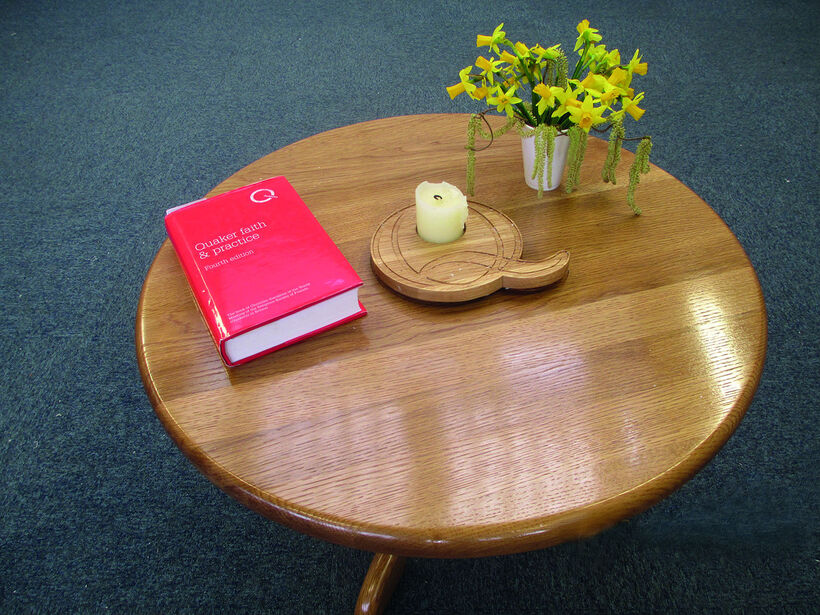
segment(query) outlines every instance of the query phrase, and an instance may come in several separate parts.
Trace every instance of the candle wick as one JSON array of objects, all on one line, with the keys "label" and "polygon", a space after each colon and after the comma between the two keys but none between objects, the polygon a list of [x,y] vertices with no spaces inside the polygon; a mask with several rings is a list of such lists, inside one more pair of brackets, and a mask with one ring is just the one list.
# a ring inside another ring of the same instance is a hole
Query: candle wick
[{"label": "candle wick", "polygon": [[437,200],[441,200],[444,198],[440,195],[436,194],[435,196],[434,194],[434,199]]}]

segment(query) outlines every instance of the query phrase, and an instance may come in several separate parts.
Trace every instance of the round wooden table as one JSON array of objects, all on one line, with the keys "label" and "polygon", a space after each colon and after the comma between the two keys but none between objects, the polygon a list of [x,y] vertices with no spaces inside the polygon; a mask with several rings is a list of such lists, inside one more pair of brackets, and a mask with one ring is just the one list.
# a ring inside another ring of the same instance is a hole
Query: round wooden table
[{"label": "round wooden table", "polygon": [[170,243],[163,243],[144,282],[136,323],[138,359],[145,387],[160,420],[182,451],[218,486],[260,514],[311,536],[376,553],[359,597],[358,612],[377,612],[385,605],[406,556],[467,557],[521,552],[591,535],[651,506],[683,484],[716,454],[738,425],[759,383],[766,347],[766,310],[755,272],[736,238],[710,207],[683,184],[654,165],[636,193],[644,215],[635,217],[624,200],[631,153],[624,151],[616,186],[600,181],[606,142],[591,138],[577,192],[548,191],[541,200],[524,182],[518,136],[505,135],[477,155],[475,202],[497,208],[515,221],[522,233],[525,259],[542,259],[563,248],[572,253],[567,279],[534,294],[503,290],[466,304],[432,305],[408,300],[382,285],[370,270],[370,237],[389,214],[412,203],[417,183],[446,181],[465,189],[466,114],[391,117],[344,127],[310,137],[261,158],[217,186],[212,195],[274,175],[286,175],[365,282],[360,295],[370,315],[237,368],[224,367],[198,313]]}]

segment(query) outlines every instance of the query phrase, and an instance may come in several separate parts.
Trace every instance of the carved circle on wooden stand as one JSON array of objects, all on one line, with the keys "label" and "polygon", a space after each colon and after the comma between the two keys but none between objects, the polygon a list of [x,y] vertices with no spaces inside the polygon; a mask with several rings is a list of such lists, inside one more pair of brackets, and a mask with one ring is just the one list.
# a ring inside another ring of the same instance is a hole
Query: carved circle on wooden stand
[{"label": "carved circle on wooden stand", "polygon": [[543,288],[562,279],[568,270],[569,253],[563,249],[547,259],[536,261],[525,261],[520,259],[523,249],[521,233],[513,221],[500,211],[477,202],[469,201],[469,212],[464,234],[453,242],[437,244],[424,241],[416,232],[414,205],[396,211],[381,223],[371,239],[371,264],[376,275],[384,284],[402,295],[424,301],[449,303],[466,301],[485,296],[502,288],[527,290]]}]

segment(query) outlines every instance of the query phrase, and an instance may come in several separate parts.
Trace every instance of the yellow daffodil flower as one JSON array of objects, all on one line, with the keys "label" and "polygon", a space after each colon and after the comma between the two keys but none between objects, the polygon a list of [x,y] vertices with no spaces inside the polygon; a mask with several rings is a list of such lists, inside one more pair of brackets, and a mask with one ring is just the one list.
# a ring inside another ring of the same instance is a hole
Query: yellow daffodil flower
[{"label": "yellow daffodil flower", "polygon": [[601,116],[605,109],[602,107],[595,107],[593,103],[593,98],[589,96],[584,99],[579,108],[574,106],[567,109],[570,114],[572,121],[578,125],[583,130],[588,133],[592,126],[605,121]]},{"label": "yellow daffodil flower", "polygon": [[607,81],[603,76],[591,73],[579,84],[584,88],[584,90],[593,92],[596,96],[600,97],[601,93],[604,91]]},{"label": "yellow daffodil flower", "polygon": [[476,65],[485,72],[494,72],[494,66],[493,61],[487,59],[480,55],[476,60]]},{"label": "yellow daffodil flower", "polygon": [[607,64],[610,66],[616,66],[620,65],[621,61],[619,50],[615,49],[608,54],[606,58]]},{"label": "yellow daffodil flower", "polygon": [[540,83],[533,88],[533,92],[537,94],[542,98],[546,97],[550,97],[554,98],[554,94],[551,91],[549,87],[542,83]]},{"label": "yellow daffodil flower", "polygon": [[621,87],[628,87],[630,80],[630,76],[628,72],[618,67],[614,69],[610,75],[607,80],[611,85]]},{"label": "yellow daffodil flower", "polygon": [[463,82],[459,82],[459,83],[452,86],[448,86],[446,89],[451,99],[453,99],[462,93],[466,91],[465,85]]},{"label": "yellow daffodil flower", "polygon": [[598,65],[603,64],[605,60],[608,56],[608,52],[605,45],[591,45],[587,52],[587,57],[592,58],[593,66],[597,67]]},{"label": "yellow daffodil flower", "polygon": [[608,107],[620,97],[626,94],[626,91],[619,86],[612,83],[602,75],[590,73],[580,84],[584,90],[600,100],[601,104]]},{"label": "yellow daffodil flower", "polygon": [[481,47],[485,46],[489,47],[492,43],[492,36],[484,35],[477,35],[476,47]]},{"label": "yellow daffodil flower", "polygon": [[555,104],[555,95],[551,88],[540,82],[532,91],[540,97],[540,98],[536,104],[537,108],[539,114],[543,114]]},{"label": "yellow daffodil flower", "polygon": [[550,60],[555,60],[560,54],[560,43],[545,49],[539,43],[531,49],[532,54],[540,61],[545,59]]},{"label": "yellow daffodil flower", "polygon": [[585,19],[583,20],[577,24],[576,29],[578,31],[579,35],[583,34],[586,30],[590,29],[590,24],[589,20]]},{"label": "yellow daffodil flower", "polygon": [[[513,85],[519,86],[519,79],[514,75],[507,78],[504,82],[504,86],[506,87],[510,87]],[[522,83],[527,83],[527,79],[525,78],[521,78]]]},{"label": "yellow daffodil flower", "polygon": [[574,50],[577,51],[587,43],[602,41],[602,36],[598,34],[598,30],[590,27],[588,20],[585,19],[579,23],[576,28],[579,34]]},{"label": "yellow daffodil flower", "polygon": [[601,104],[607,107],[612,105],[617,99],[623,95],[623,91],[619,88],[615,87],[611,87],[611,89],[606,90],[601,94],[600,99]]},{"label": "yellow daffodil flower", "polygon": [[565,89],[557,86],[552,86],[551,85],[550,90],[553,95],[553,96],[558,97],[560,94],[565,92]]},{"label": "yellow daffodil flower", "polygon": [[552,118],[559,118],[566,114],[571,107],[579,107],[581,103],[577,99],[577,95],[582,91],[582,87],[574,91],[570,84],[564,89],[554,86],[550,89],[559,105],[553,113]]},{"label": "yellow daffodil flower", "polygon": [[516,86],[512,86],[506,92],[500,87],[496,88],[494,95],[487,97],[487,103],[495,106],[498,112],[504,111],[510,117],[512,117],[514,113],[514,105],[522,102],[522,99],[515,96]]},{"label": "yellow daffodil flower", "polygon": [[626,110],[637,122],[641,118],[645,111],[646,110],[639,108],[637,105],[633,104],[627,107]]},{"label": "yellow daffodil flower", "polygon": [[472,97],[472,93],[475,91],[477,86],[473,84],[470,78],[470,72],[474,66],[471,65],[459,71],[460,83],[450,86],[446,88],[449,95],[453,99],[460,94],[466,92]]},{"label": "yellow daffodil flower", "polygon": [[522,42],[517,41],[514,46],[516,50],[522,58],[526,58],[530,56],[530,51],[529,47]]},{"label": "yellow daffodil flower", "polygon": [[622,110],[628,113],[637,121],[641,118],[645,111],[645,110],[637,106],[644,98],[644,93],[641,93],[634,97],[635,98],[624,97],[622,101],[623,106]]},{"label": "yellow daffodil flower", "polygon": [[500,57],[501,61],[506,62],[512,65],[516,64],[520,59],[506,50],[502,52]]},{"label": "yellow daffodil flower", "polygon": [[589,71],[601,74],[607,74],[614,67],[618,67],[621,63],[620,52],[616,49],[610,52],[607,51],[605,45],[592,45],[587,52],[587,56],[590,60],[589,65]]},{"label": "yellow daffodil flower", "polygon": [[648,65],[649,64],[640,62],[641,58],[639,54],[639,50],[637,48],[632,59],[627,66],[627,70],[631,74],[633,73],[641,75],[647,75]]},{"label": "yellow daffodil flower", "polygon": [[498,46],[506,40],[506,34],[502,29],[505,24],[501,23],[495,29],[492,35],[489,36],[485,35],[477,35],[476,46],[478,47],[482,47],[486,46],[490,48],[496,53],[500,53]]},{"label": "yellow daffodil flower", "polygon": [[483,56],[479,56],[476,60],[476,66],[481,69],[481,77],[489,83],[494,84],[494,75],[497,69],[497,65],[501,63],[500,61],[484,58]]}]

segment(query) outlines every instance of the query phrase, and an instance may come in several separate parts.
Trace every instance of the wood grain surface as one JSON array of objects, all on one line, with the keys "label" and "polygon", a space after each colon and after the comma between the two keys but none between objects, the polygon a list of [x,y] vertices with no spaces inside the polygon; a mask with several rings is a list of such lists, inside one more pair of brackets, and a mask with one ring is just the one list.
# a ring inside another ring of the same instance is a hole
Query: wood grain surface
[{"label": "wood grain surface", "polygon": [[631,154],[624,152],[615,187],[599,180],[606,143],[591,138],[578,190],[569,196],[557,189],[541,198],[524,184],[519,139],[507,134],[477,156],[476,200],[499,209],[517,223],[524,241],[523,259],[539,260],[565,248],[573,254],[569,276],[543,293],[501,291],[477,301],[453,305],[427,305],[408,300],[382,285],[370,269],[370,237],[389,214],[409,203],[419,181],[447,181],[464,189],[466,115],[426,115],[384,119],[339,128],[293,144],[252,163],[212,190],[211,195],[277,174],[288,178],[364,280],[361,298],[370,315],[240,367],[224,368],[195,307],[170,243],[163,243],[145,281],[136,318],[137,352],[145,387],[161,421],[182,450],[211,480],[252,509],[298,530],[344,545],[404,556],[459,557],[509,553],[542,547],[596,532],[646,508],[675,490],[711,459],[736,428],[750,402],[760,378],[766,347],[766,311],[756,275],[736,238],[708,205],[673,177],[654,165],[636,195],[645,214],[635,218],[624,201]]}]

